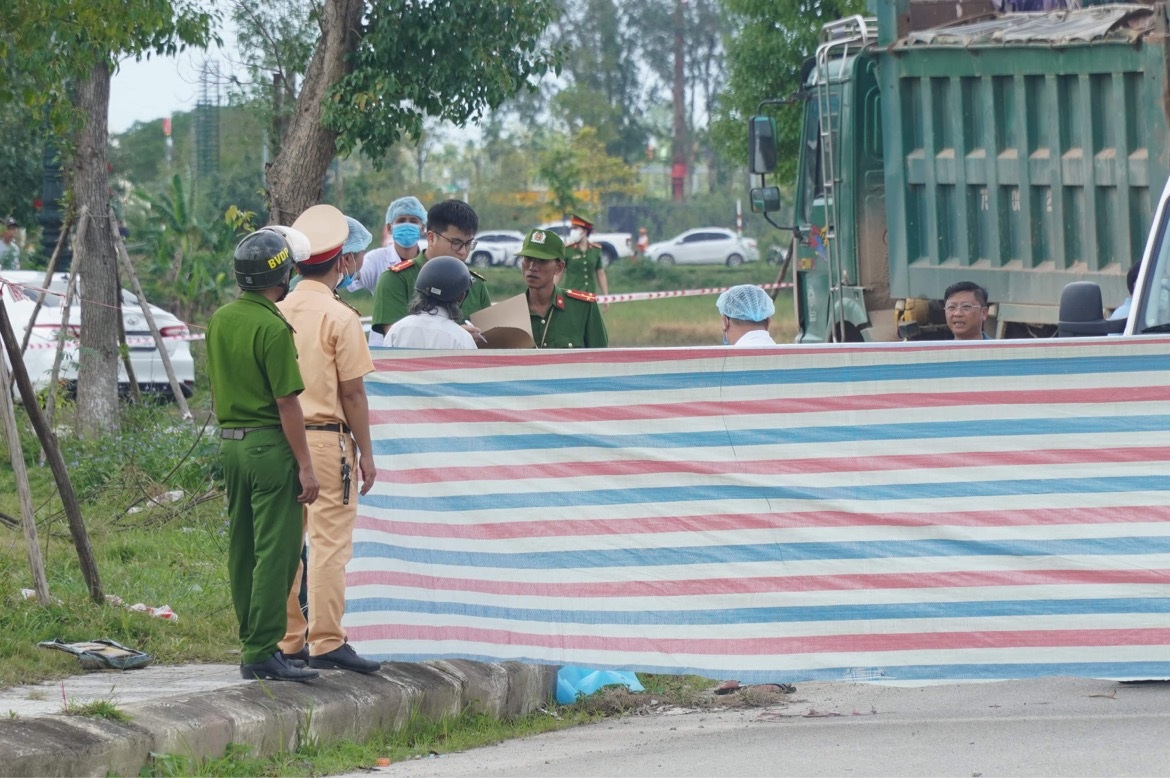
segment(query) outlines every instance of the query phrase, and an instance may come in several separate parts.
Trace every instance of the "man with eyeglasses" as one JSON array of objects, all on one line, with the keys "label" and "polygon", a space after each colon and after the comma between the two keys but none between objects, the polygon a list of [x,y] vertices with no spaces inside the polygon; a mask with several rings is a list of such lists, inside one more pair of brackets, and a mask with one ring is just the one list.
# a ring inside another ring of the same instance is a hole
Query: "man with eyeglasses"
[{"label": "man with eyeglasses", "polygon": [[[406,316],[419,272],[430,256],[453,256],[465,263],[476,243],[474,236],[478,230],[478,218],[475,212],[467,203],[457,200],[446,200],[435,205],[428,211],[426,225],[427,249],[414,259],[401,261],[391,266],[378,280],[374,296],[375,300],[372,321],[372,330],[383,334],[396,322]],[[471,269],[472,285],[461,305],[463,314],[467,316],[492,305],[484,276]]]},{"label": "man with eyeglasses", "polygon": [[947,325],[951,332],[954,340],[987,340],[991,338],[983,332],[984,323],[988,315],[988,297],[985,289],[972,281],[960,281],[948,287],[944,293],[944,309]]}]

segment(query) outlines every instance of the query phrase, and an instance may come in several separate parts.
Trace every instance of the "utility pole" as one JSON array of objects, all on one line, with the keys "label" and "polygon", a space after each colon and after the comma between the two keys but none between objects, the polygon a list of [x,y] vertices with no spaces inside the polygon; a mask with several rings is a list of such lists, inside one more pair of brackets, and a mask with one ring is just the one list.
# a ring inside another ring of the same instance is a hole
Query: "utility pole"
[{"label": "utility pole", "polygon": [[674,44],[674,72],[673,99],[674,103],[672,153],[672,197],[675,202],[682,202],[685,198],[688,167],[685,91],[685,64],[684,7],[687,0],[675,0],[673,22],[675,39]]}]

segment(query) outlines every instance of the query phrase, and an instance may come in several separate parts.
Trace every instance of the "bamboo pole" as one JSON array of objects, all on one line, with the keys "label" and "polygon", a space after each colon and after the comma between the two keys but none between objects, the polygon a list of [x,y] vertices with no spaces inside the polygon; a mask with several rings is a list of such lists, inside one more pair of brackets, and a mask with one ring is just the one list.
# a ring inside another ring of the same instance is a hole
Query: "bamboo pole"
[{"label": "bamboo pole", "polygon": [[[0,392],[0,412],[2,416],[21,510],[22,524],[30,570],[38,602],[43,606],[50,605],[50,597],[36,529],[35,518],[27,470],[10,388]],[[10,387],[12,379],[4,358],[0,357],[0,386]],[[6,306],[1,295],[0,306]]]},{"label": "bamboo pole", "polygon": [[67,517],[73,542],[78,555],[81,571],[92,599],[99,604],[105,602],[96,562],[81,513],[80,508],[54,434],[39,406],[38,401],[19,351],[18,342],[9,319],[6,306],[0,305],[0,338],[8,354],[14,376],[26,411],[40,441],[55,479],[62,505]]},{"label": "bamboo pole", "polygon": [[74,244],[75,260],[72,265],[62,305],[62,320],[57,339],[57,347],[51,372],[46,400],[45,411],[49,425],[53,424],[60,368],[64,353],[64,345],[67,338],[70,316],[77,276],[78,262],[76,261],[77,249],[81,245],[90,221],[87,206],[83,205],[78,220]]},{"label": "bamboo pole", "polygon": [[116,308],[120,349],[124,368],[126,372],[132,400],[135,405],[142,405],[142,399],[136,375],[134,370],[129,346],[126,334],[124,316],[120,273],[115,272],[117,292],[116,303]]},{"label": "bamboo pole", "polygon": [[[43,286],[46,290],[51,286],[52,276],[55,271],[59,256],[72,224],[72,218],[70,214],[62,226],[61,234],[47,266]],[[25,353],[32,334],[32,327],[43,305],[44,300],[47,293],[40,293],[29,320],[29,326],[24,335],[21,345],[21,354]]]},{"label": "bamboo pole", "polygon": [[131,262],[111,211],[111,222],[117,254],[127,276],[132,284],[132,289],[138,299],[139,304],[158,349],[161,360],[182,417],[185,421],[192,421],[193,417],[190,411],[175,373],[163,340]]}]

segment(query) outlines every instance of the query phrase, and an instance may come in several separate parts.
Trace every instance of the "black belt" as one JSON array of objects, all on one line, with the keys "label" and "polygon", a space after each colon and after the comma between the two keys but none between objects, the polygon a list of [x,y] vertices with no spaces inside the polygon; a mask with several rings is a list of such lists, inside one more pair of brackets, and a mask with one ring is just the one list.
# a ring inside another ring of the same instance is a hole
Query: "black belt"
[{"label": "black belt", "polygon": [[341,433],[347,433],[351,430],[344,424],[339,422],[337,423],[305,425],[305,429],[309,431],[321,431]]},{"label": "black belt", "polygon": [[242,440],[248,434],[252,432],[260,431],[281,429],[280,425],[270,425],[266,426],[233,428],[221,429],[220,435],[222,439],[235,440]]}]

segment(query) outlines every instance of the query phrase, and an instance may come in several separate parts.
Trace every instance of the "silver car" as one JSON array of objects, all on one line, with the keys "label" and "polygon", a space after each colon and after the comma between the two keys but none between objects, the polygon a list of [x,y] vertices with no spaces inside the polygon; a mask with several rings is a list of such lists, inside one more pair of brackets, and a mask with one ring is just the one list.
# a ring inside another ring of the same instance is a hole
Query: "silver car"
[{"label": "silver car", "polygon": [[759,261],[757,240],[738,236],[734,231],[723,228],[699,228],[686,231],[672,239],[652,244],[647,248],[647,254],[652,261],[666,265],[679,264],[724,264],[735,267],[747,261]]},{"label": "silver car", "polygon": [[[22,340],[31,323],[32,333],[23,359],[33,386],[40,389],[48,384],[62,321],[62,309],[68,278],[68,273],[55,273],[46,293],[42,288],[44,281],[44,271],[3,271],[0,276],[19,287],[26,300],[14,302],[11,289],[5,288],[4,293],[16,335]],[[136,380],[142,390],[170,394],[170,385],[157,348],[135,294],[122,289],[122,312],[129,353]],[[150,310],[164,340],[171,363],[185,396],[191,396],[195,381],[194,362],[189,343],[192,337],[188,326],[172,314],[151,304]],[[81,324],[81,305],[76,298],[68,313],[66,343],[59,376],[62,381],[72,382],[77,380],[78,346]],[[43,303],[34,322],[30,322],[35,302],[43,297]],[[124,367],[119,363],[119,382],[125,385],[129,383]]]}]

